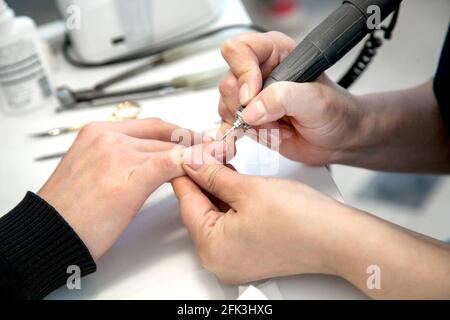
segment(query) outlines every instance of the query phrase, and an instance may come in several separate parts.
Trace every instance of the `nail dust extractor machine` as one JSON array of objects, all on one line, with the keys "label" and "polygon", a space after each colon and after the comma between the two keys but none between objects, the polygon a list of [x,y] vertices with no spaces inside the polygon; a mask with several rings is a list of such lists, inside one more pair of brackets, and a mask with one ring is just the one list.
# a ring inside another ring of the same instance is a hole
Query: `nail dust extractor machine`
[{"label": "nail dust extractor machine", "polygon": [[209,0],[106,0],[57,0],[60,10],[65,19],[73,51],[81,62],[88,63],[103,63],[144,50],[168,44],[186,36],[202,30],[212,23],[219,17],[223,1]]}]

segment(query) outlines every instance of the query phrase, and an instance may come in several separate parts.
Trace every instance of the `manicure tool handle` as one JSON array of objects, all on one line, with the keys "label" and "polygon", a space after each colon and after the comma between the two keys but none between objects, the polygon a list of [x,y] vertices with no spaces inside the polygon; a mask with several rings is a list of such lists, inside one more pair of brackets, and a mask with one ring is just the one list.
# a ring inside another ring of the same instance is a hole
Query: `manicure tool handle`
[{"label": "manicure tool handle", "polygon": [[400,4],[402,0],[347,0],[311,32],[304,39],[279,66],[275,68],[273,72],[265,82],[265,88],[275,82],[282,81],[288,81],[300,83],[311,82],[315,80],[325,71],[335,64],[353,48],[368,34],[374,30],[376,26],[372,24],[376,21],[374,14],[378,7],[380,15],[378,20],[381,24]]}]

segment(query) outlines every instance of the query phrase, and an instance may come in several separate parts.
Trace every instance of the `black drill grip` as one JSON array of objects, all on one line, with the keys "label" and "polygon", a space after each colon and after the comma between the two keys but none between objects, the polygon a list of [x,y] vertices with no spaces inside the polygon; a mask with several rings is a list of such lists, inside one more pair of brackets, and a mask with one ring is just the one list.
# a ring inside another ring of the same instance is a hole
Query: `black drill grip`
[{"label": "black drill grip", "polygon": [[274,82],[283,81],[289,81],[301,83],[313,81],[325,71],[337,62],[354,47],[369,33],[374,29],[369,27],[368,21],[373,13],[368,12],[369,7],[375,5],[380,9],[380,22],[387,18],[400,4],[402,0],[347,0],[308,35],[278,67],[274,69],[271,75],[265,82],[265,88]]}]

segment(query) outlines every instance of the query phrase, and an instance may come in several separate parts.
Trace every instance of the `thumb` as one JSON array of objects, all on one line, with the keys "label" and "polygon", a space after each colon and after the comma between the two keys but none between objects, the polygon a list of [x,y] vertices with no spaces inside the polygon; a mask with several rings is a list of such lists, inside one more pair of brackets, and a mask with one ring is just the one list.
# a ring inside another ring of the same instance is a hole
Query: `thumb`
[{"label": "thumb", "polygon": [[180,177],[185,175],[181,159],[185,148],[177,147],[170,150],[150,153],[147,160],[138,168],[133,176],[144,190],[150,194],[162,184],[175,178]]},{"label": "thumb", "polygon": [[245,184],[246,184],[244,175],[240,174],[221,164],[206,164],[202,165],[185,165],[185,171],[190,178],[203,189],[219,199],[230,205],[239,201],[245,191]]},{"label": "thumb", "polygon": [[245,109],[242,115],[245,122],[253,126],[261,126],[271,122],[279,120],[285,116],[294,117],[301,123],[305,122],[308,123],[317,118],[320,114],[327,101],[329,101],[331,88],[325,83],[321,82],[307,83],[281,82],[277,82],[263,90]]},{"label": "thumb", "polygon": [[230,205],[239,202],[245,194],[247,182],[246,181],[245,175],[240,174],[224,165],[218,163],[214,160],[215,163],[211,164],[184,164],[183,166],[186,173],[193,181],[203,189],[217,198]]}]

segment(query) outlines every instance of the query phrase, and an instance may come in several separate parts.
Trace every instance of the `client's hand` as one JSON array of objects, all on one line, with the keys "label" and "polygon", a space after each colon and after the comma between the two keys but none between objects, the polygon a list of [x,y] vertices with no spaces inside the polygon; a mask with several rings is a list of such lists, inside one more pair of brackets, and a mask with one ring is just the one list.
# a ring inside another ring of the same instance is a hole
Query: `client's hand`
[{"label": "client's hand", "polygon": [[[57,209],[85,243],[94,259],[98,259],[110,248],[130,223],[152,192],[164,183],[185,173],[180,164],[184,147],[172,143],[172,135],[179,127],[156,119],[147,119],[113,123],[90,123],[82,129],[69,151],[48,181],[38,194]],[[193,137],[193,133],[187,130],[183,132]],[[183,136],[178,133],[173,136],[178,137]]]}]

